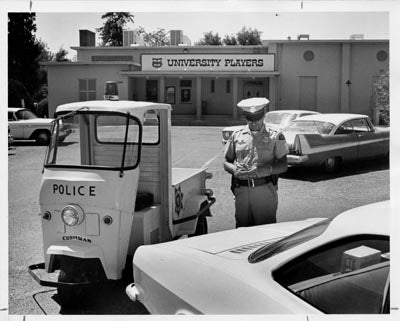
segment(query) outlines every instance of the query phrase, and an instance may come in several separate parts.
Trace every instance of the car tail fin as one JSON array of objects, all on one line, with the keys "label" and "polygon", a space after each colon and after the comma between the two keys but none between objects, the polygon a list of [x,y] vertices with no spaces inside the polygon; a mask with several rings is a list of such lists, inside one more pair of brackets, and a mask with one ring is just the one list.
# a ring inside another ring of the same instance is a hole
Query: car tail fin
[{"label": "car tail fin", "polygon": [[294,140],[293,146],[293,150],[294,154],[299,155],[303,154],[302,153],[301,145],[300,143],[300,139],[298,135],[297,134]]}]

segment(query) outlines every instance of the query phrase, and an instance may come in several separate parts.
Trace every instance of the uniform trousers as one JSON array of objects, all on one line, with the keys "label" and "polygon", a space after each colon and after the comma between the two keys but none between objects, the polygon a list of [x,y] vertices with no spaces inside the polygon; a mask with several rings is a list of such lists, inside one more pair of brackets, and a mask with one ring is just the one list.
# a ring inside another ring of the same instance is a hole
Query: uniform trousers
[{"label": "uniform trousers", "polygon": [[276,214],[278,203],[277,187],[271,182],[270,183],[259,185],[254,187],[242,186],[235,187],[234,191],[235,199],[235,210],[236,228],[263,224],[276,223]]}]

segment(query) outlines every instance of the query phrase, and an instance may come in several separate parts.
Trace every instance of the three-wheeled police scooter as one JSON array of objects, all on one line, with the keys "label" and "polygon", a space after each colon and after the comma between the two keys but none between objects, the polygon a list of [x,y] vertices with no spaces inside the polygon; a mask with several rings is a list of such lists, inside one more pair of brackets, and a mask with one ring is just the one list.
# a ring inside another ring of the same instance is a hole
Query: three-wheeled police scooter
[{"label": "three-wheeled police scooter", "polygon": [[[60,303],[67,305],[86,285],[122,278],[124,270],[131,262],[134,251],[140,245],[169,241],[185,235],[191,236],[208,233],[206,216],[211,216],[209,208],[215,201],[211,190],[206,188],[205,180],[212,177],[205,169],[171,168],[171,106],[167,104],[131,101],[119,101],[112,95],[111,100],[89,101],[65,104],[57,108],[51,139],[45,158],[39,199],[40,204],[45,262],[29,266],[29,272],[41,285],[57,287]],[[70,125],[73,131],[62,143],[58,138],[61,122]]]}]

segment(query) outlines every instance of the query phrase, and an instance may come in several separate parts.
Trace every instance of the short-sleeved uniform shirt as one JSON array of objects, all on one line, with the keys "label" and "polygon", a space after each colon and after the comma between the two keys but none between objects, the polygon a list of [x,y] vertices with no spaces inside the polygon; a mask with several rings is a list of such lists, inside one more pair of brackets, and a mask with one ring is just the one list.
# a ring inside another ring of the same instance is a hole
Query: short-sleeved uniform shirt
[{"label": "short-sleeved uniform shirt", "polygon": [[289,150],[283,134],[279,131],[268,129],[264,125],[260,131],[253,133],[247,125],[242,129],[233,133],[226,144],[225,151],[225,158],[228,162],[232,162],[239,168],[249,169],[267,164],[273,164],[274,161],[288,154]]}]

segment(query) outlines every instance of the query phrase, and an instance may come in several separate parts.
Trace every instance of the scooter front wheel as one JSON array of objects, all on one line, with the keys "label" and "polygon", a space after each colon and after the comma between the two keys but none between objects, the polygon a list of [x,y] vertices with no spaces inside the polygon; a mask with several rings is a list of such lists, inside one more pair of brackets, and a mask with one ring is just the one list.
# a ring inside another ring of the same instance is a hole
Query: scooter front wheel
[{"label": "scooter front wheel", "polygon": [[59,270],[58,281],[61,285],[57,287],[57,297],[61,306],[70,307],[80,305],[85,301],[85,297],[89,288],[94,286],[96,284],[106,281],[106,278],[100,262],[96,259],[84,259],[66,256],[59,256]]},{"label": "scooter front wheel", "polygon": [[[69,308],[70,307],[77,306],[84,296],[84,290],[82,286],[72,286],[64,285],[66,286],[61,286],[57,288],[57,297],[59,304],[63,307]],[[75,263],[63,258],[60,263],[60,271],[58,279],[59,283],[70,283],[75,279],[80,277],[76,274],[80,272]]]}]

